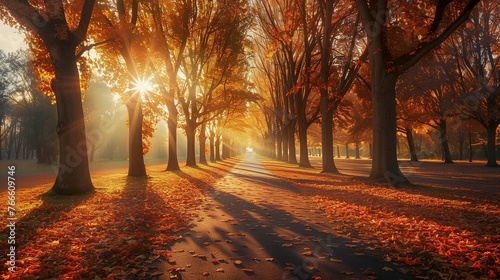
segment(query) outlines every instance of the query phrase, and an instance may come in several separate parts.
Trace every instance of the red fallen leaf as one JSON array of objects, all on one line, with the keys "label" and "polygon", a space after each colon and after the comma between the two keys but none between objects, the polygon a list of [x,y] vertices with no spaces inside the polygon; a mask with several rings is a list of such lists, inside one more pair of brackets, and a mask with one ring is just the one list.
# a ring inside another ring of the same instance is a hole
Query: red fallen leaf
[{"label": "red fallen leaf", "polygon": [[285,243],[281,245],[283,246],[281,247],[290,247],[294,245],[291,243]]},{"label": "red fallen leaf", "polygon": [[203,274],[202,275],[206,277],[210,275],[210,273],[208,272],[203,272]]},{"label": "red fallen leaf", "polygon": [[275,259],[273,258],[265,258],[266,261],[269,261],[271,262]]},{"label": "red fallen leaf", "polygon": [[211,243],[208,242],[204,242],[203,245],[207,246]]},{"label": "red fallen leaf", "polygon": [[307,265],[309,266],[306,266],[306,269],[309,271],[314,271],[316,269],[315,266],[311,265]]},{"label": "red fallen leaf", "polygon": [[497,277],[496,273],[492,270],[489,270],[488,275],[491,279],[493,279],[497,278]]},{"label": "red fallen leaf", "polygon": [[330,258],[330,262],[334,262],[341,263],[343,262],[343,260],[332,258]]},{"label": "red fallen leaf", "polygon": [[108,275],[105,280],[114,280],[115,279],[115,275],[112,273]]},{"label": "red fallen leaf", "polygon": [[374,273],[371,269],[370,271],[370,268],[365,269],[362,273],[365,275],[375,275],[375,271]]},{"label": "red fallen leaf", "polygon": [[173,264],[177,263],[176,262],[175,259],[169,258],[168,261],[168,263]]},{"label": "red fallen leaf", "polygon": [[311,251],[308,251],[301,253],[306,256],[309,256],[313,254],[313,252]]},{"label": "red fallen leaf", "polygon": [[342,271],[341,274],[349,275],[353,275],[354,273],[355,272],[347,271]]},{"label": "red fallen leaf", "polygon": [[217,260],[212,260],[212,262],[214,265],[219,264],[219,261]]},{"label": "red fallen leaf", "polygon": [[254,271],[252,270],[254,269],[244,268],[241,270],[246,273],[250,273]]},{"label": "red fallen leaf", "polygon": [[418,263],[419,262],[418,258],[414,259],[407,257],[406,257],[404,262],[409,265],[414,265]]}]

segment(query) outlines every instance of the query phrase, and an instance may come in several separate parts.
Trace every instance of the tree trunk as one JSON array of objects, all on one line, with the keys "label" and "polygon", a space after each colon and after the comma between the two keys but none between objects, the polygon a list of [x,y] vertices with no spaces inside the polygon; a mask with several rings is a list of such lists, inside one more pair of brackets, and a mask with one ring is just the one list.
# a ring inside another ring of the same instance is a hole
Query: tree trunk
[{"label": "tree trunk", "polygon": [[[396,126],[396,110],[395,89],[397,78],[396,74],[386,72],[385,60],[382,59],[382,55],[374,55],[370,57],[370,63],[372,82],[373,125],[373,148],[372,169],[370,175],[370,179],[379,181],[384,180],[393,185],[399,183],[408,182],[400,170],[398,164],[396,147],[397,143]],[[370,52],[375,52],[378,50],[372,46]]]},{"label": "tree trunk", "polygon": [[299,115],[298,125],[299,135],[300,155],[300,159],[299,166],[302,167],[310,168],[312,167],[309,160],[308,156],[307,133],[307,122],[306,118],[305,113]]},{"label": "tree trunk", "polygon": [[282,157],[282,161],[287,162],[288,162],[289,154],[289,150],[288,145],[289,147],[288,130],[288,125],[285,125],[284,123],[282,130],[282,152],[283,150]]},{"label": "tree trunk", "polygon": [[289,153],[288,158],[288,163],[295,164],[297,164],[296,152],[295,141],[295,129],[296,119],[292,120],[290,126],[288,130],[288,149]]},{"label": "tree trunk", "polygon": [[129,165],[128,176],[135,177],[142,177],[146,176],[146,171],[144,161],[143,148],[142,133],[143,117],[142,108],[142,104],[140,94],[133,92],[130,96],[126,103],[127,110],[128,114],[129,126]]},{"label": "tree trunk", "polygon": [[472,162],[473,158],[473,152],[472,139],[472,135],[470,127],[470,124],[468,127],[469,149],[469,162]]},{"label": "tree trunk", "polygon": [[340,150],[340,146],[337,145],[336,147],[337,149],[337,155],[338,153],[337,157],[340,158],[341,156]]},{"label": "tree trunk", "polygon": [[222,159],[221,160],[220,145],[220,135],[216,137],[215,142],[215,157],[216,161],[221,161]]},{"label": "tree trunk", "polygon": [[458,132],[459,140],[459,160],[463,160],[463,154],[465,138],[464,135],[464,130],[461,124]]},{"label": "tree trunk", "polygon": [[410,154],[410,160],[413,162],[417,162],[418,160],[417,154],[418,152],[416,149],[413,136],[412,129],[408,126],[404,129],[406,130],[407,140],[409,148]]},{"label": "tree trunk", "polygon": [[215,153],[215,138],[212,132],[210,132],[209,141],[209,147],[210,153],[209,158],[210,162],[216,162]]},{"label": "tree trunk", "polygon": [[222,159],[228,159],[230,157],[229,146],[229,142],[227,138],[228,137],[222,136]]},{"label": "tree trunk", "polygon": [[283,154],[282,143],[283,145],[282,138],[282,133],[278,130],[277,129],[276,136],[276,156],[277,160],[283,160]]},{"label": "tree trunk", "polygon": [[167,122],[168,130],[168,161],[166,169],[168,171],[177,171],[181,169],[178,162],[177,147],[177,133],[178,113],[177,109],[175,105],[174,98],[175,93],[172,88],[169,91],[169,95],[167,99],[168,118]]},{"label": "tree trunk", "polygon": [[81,99],[80,80],[75,55],[75,49],[67,46],[59,47],[49,45],[56,78],[52,80],[51,85],[57,101],[57,132],[59,143],[59,167],[57,176],[52,189],[56,194],[79,194],[94,190],[89,170],[84,117]]},{"label": "tree trunk", "polygon": [[347,142],[345,144],[346,153],[346,157],[344,158],[349,159],[350,158],[349,155],[349,146]]},{"label": "tree trunk", "polygon": [[186,166],[196,166],[195,149],[195,126],[188,122],[185,128],[187,140],[187,153]]},{"label": "tree trunk", "polygon": [[200,164],[202,164],[207,165],[208,163],[206,157],[206,125],[207,124],[203,123],[200,128],[199,141],[199,153],[200,151],[199,160]]},{"label": "tree trunk", "polygon": [[496,161],[496,131],[498,124],[491,122],[487,128],[487,133],[488,141],[487,146],[488,148],[487,153],[487,158],[488,160],[486,166],[491,167],[497,167],[498,165]]},{"label": "tree trunk", "polygon": [[453,160],[452,160],[450,151],[449,146],[447,134],[447,124],[446,120],[442,120],[440,124],[439,125],[440,139],[443,152],[444,159],[444,163],[453,163]]}]

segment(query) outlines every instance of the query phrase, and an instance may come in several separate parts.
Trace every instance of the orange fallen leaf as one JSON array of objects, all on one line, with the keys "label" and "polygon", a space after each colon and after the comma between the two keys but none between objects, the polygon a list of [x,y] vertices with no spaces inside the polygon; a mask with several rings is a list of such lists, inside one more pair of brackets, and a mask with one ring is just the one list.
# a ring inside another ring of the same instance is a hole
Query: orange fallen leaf
[{"label": "orange fallen leaf", "polygon": [[223,268],[219,268],[215,271],[220,272],[224,272],[224,269]]},{"label": "orange fallen leaf", "polygon": [[241,270],[246,273],[250,273],[253,272],[253,269],[245,268]]},{"label": "orange fallen leaf", "polygon": [[242,261],[240,260],[235,260],[233,263],[236,265],[241,265],[242,263]]}]

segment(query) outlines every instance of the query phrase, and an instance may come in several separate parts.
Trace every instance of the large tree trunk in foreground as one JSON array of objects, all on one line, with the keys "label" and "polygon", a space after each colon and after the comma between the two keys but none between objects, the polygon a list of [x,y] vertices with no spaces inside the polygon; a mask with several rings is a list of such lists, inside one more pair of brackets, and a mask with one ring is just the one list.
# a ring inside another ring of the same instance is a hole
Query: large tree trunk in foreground
[{"label": "large tree trunk in foreground", "polygon": [[488,139],[487,146],[487,157],[488,161],[486,166],[491,167],[496,167],[499,165],[496,161],[496,131],[498,124],[491,122],[489,126],[487,128],[487,135]]},{"label": "large tree trunk in foreground", "polygon": [[[397,146],[396,123],[396,108],[395,89],[397,76],[391,73],[386,73],[385,63],[380,56],[374,56],[370,58],[370,63],[372,82],[373,124],[373,144],[372,167],[370,175],[370,179],[377,180],[384,180],[391,184],[407,182],[407,180],[403,175],[398,166],[396,146]],[[372,47],[370,52],[378,51]]]},{"label": "large tree trunk in foreground", "polygon": [[56,96],[58,117],[57,132],[59,143],[59,167],[57,176],[52,189],[55,193],[62,194],[76,194],[88,192],[94,189],[90,176],[89,170],[86,138],[84,118],[81,97],[79,74],[74,53],[75,49],[70,47],[59,47],[52,50],[52,56],[58,56],[57,59],[52,59],[54,65],[56,77],[52,82],[52,88]]},{"label": "large tree trunk in foreground", "polygon": [[146,171],[144,161],[143,149],[142,132],[143,119],[142,106],[141,98],[139,93],[132,93],[126,103],[128,113],[129,125],[129,165],[128,176],[137,177],[141,177],[146,176]]}]

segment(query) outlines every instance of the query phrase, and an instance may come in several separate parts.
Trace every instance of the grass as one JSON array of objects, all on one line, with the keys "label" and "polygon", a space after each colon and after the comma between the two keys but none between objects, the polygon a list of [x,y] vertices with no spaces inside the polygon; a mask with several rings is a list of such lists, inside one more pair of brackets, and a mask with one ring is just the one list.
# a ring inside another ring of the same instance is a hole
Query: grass
[{"label": "grass", "polygon": [[471,186],[467,189],[432,185],[418,185],[396,189],[382,184],[377,184],[343,175],[323,174],[314,169],[302,169],[292,165],[269,160],[263,160],[263,165],[278,177],[288,182],[298,189],[301,195],[306,195],[310,201],[326,212],[335,225],[333,229],[347,237],[352,238],[364,245],[365,250],[375,250],[384,252],[386,261],[410,264],[413,269],[412,273],[422,279],[492,279],[500,276],[500,193],[477,189]]},{"label": "grass", "polygon": [[[163,256],[162,251],[166,244],[181,237],[181,231],[187,228],[192,218],[192,212],[205,198],[205,193],[210,190],[210,185],[226,174],[238,160],[232,159],[222,163],[210,164],[214,167],[202,166],[196,168],[184,167],[179,172],[166,172],[159,165],[148,169],[148,178],[130,178],[124,175],[125,171],[93,177],[93,182],[96,188],[94,192],[76,196],[59,196],[47,193],[52,184],[44,184],[30,188],[19,189],[16,193],[16,274],[10,274],[5,264],[3,279],[63,279],[126,278],[143,279],[152,277],[151,271],[155,269],[155,260]],[[2,248],[8,248],[7,239],[9,232],[7,227],[0,233]],[[4,211],[2,218],[5,222],[8,214]],[[6,254],[2,256],[6,264]],[[3,191],[3,198],[8,195]]]}]

